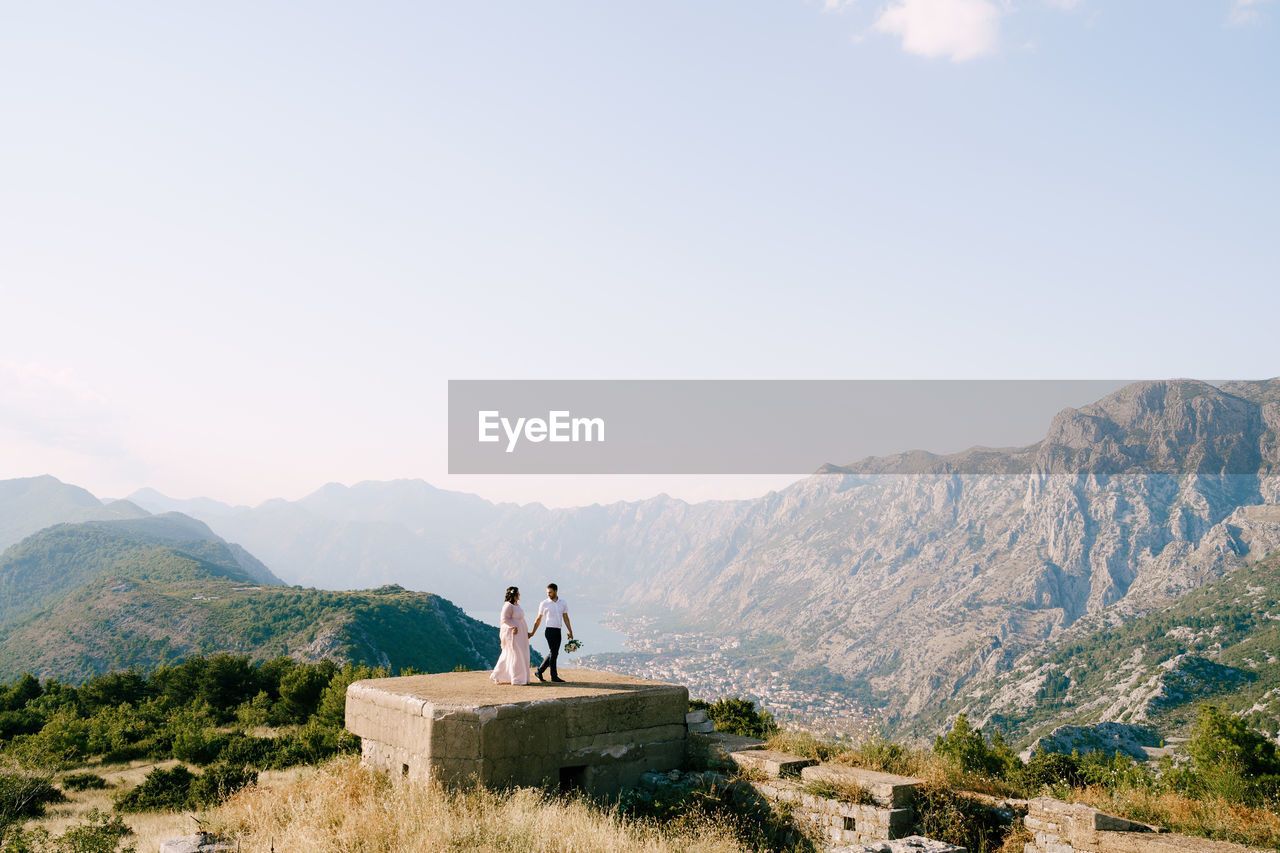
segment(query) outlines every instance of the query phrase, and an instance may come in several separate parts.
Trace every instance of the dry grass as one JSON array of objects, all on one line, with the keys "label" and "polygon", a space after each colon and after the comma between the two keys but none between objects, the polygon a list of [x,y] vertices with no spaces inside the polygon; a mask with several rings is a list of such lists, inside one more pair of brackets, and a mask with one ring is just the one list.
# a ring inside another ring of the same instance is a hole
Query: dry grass
[{"label": "dry grass", "polygon": [[[97,809],[103,812],[112,812],[114,798],[118,793],[140,784],[148,773],[157,768],[171,768],[181,762],[170,760],[161,762],[138,761],[125,764],[86,766],[69,772],[80,770],[96,773],[107,780],[109,787],[105,789],[66,792],[67,802],[49,805],[44,817],[27,822],[26,828],[42,827],[52,835],[60,835],[71,827],[84,823],[90,811]],[[158,850],[162,841],[194,833],[196,826],[189,813],[149,812],[120,815],[134,833],[125,840],[125,844],[133,845],[142,853]],[[260,777],[260,785],[284,784],[316,772],[313,767],[263,772]]]},{"label": "dry grass", "polygon": [[1034,836],[1026,827],[1018,822],[1005,838],[997,853],[1024,853],[1026,845],[1034,841]]},{"label": "dry grass", "polygon": [[766,742],[767,748],[821,761],[837,760],[842,756],[849,753],[849,748],[817,737],[807,731],[783,730],[772,735]]},{"label": "dry grass", "polygon": [[939,786],[1000,797],[1017,797],[1021,795],[1019,789],[1009,782],[963,771],[954,762],[927,749],[907,747],[874,736],[855,746],[843,746],[822,741],[806,733],[789,733],[770,740],[769,747],[824,761],[922,779]]},{"label": "dry grass", "polygon": [[581,799],[560,799],[530,788],[499,792],[478,789],[452,793],[435,786],[388,778],[360,766],[357,757],[335,759],[304,778],[285,781],[265,780],[239,793],[209,815],[216,828],[240,842],[245,853],[278,849],[355,853],[393,851],[397,853],[434,853],[444,851],[523,853],[594,853],[598,851],[639,851],[643,853],[737,853],[744,850],[727,828],[706,823],[667,827],[620,818],[616,813]]},{"label": "dry grass", "polygon": [[[42,827],[54,835],[60,835],[70,827],[83,823],[91,810],[96,809],[106,812],[112,811],[114,797],[119,791],[138,785],[150,771],[158,767],[168,768],[177,765],[177,761],[153,762],[137,761],[132,763],[77,768],[96,773],[106,779],[110,787],[105,789],[65,792],[69,801],[48,806],[45,816],[27,823],[27,828]],[[140,851],[157,850],[161,840],[191,833],[194,824],[186,815],[167,813],[145,813],[123,817],[134,833],[125,843],[136,845]]]},{"label": "dry grass", "polygon": [[1109,791],[1101,788],[1091,787],[1075,791],[1072,799],[1088,804],[1105,812],[1142,822],[1156,824],[1176,833],[1213,838],[1254,846],[1280,849],[1280,814],[1270,810],[1245,806],[1220,797],[1209,796],[1196,800],[1176,793],[1160,793],[1138,788],[1128,788]]},{"label": "dry grass", "polygon": [[867,790],[861,786],[853,783],[839,782],[832,780],[817,780],[806,784],[801,788],[804,792],[820,797],[839,800],[843,802],[859,805],[874,805],[875,801]]}]

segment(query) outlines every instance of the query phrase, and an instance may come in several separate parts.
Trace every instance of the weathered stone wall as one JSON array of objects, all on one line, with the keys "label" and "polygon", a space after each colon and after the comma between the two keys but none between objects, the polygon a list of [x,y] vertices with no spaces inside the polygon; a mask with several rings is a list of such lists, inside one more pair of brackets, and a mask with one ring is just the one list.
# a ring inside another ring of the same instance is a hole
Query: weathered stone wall
[{"label": "weathered stone wall", "polygon": [[[914,834],[916,820],[913,807],[915,790],[924,780],[844,766],[818,764],[810,759],[758,747],[739,749],[728,754],[728,761],[742,771],[740,784],[749,786],[759,796],[788,807],[795,819],[809,823],[831,844],[860,845],[906,839]],[[820,793],[824,788],[861,793],[863,802]],[[963,849],[943,844],[932,849],[964,853]]]},{"label": "weathered stone wall", "polygon": [[[766,749],[761,741],[713,732],[704,712],[687,713],[688,691],[681,686],[588,670],[566,670],[570,685],[492,685],[485,673],[460,673],[367,680],[351,684],[347,697],[347,728],[362,739],[364,763],[385,772],[455,784],[579,787],[590,792],[609,794],[661,778],[661,774],[688,765],[710,769],[709,774],[749,796],[785,805],[796,819],[817,829],[832,848],[851,851],[937,850],[941,853],[966,853],[960,848],[916,836],[915,797],[922,780],[839,765],[819,765],[810,759]],[[1024,853],[1249,853],[1249,847],[1166,833],[1154,827],[1106,814],[1088,806],[1039,797],[1026,802],[1025,826],[1033,836]]]},{"label": "weathered stone wall", "polygon": [[1025,825],[1033,835],[1033,840],[1025,845],[1025,853],[1249,853],[1254,849],[1235,844],[1167,833],[1160,828],[1109,815],[1084,804],[1071,804],[1050,798],[1037,798],[1028,801]]},{"label": "weathered stone wall", "polygon": [[686,687],[588,670],[564,670],[568,684],[494,685],[485,673],[456,673],[365,680],[353,683],[347,692],[346,727],[362,739],[362,757],[367,766],[416,779],[433,778],[445,784],[519,785],[580,788],[595,793],[610,793],[637,784],[644,771],[678,768],[686,757]]},{"label": "weathered stone wall", "polygon": [[[739,769],[736,784],[748,786],[759,796],[776,803],[787,804],[796,819],[814,826],[833,848],[848,851],[940,850],[961,853],[964,849],[919,837],[914,807],[916,793],[923,780],[838,765],[822,765],[802,757],[764,749],[762,742],[716,734],[691,736],[691,745],[714,757],[727,747],[721,766]],[[1255,853],[1252,847],[1168,833],[1161,828],[1113,816],[1083,804],[1072,804],[1047,797],[1025,801],[1025,815],[1020,817],[1033,839],[1025,845],[1025,853]],[[999,801],[974,793],[972,797],[990,801],[1012,821],[1021,815],[1024,801]],[[849,796],[833,797],[814,793],[824,787],[814,783],[829,783],[828,790],[859,792],[870,802],[854,803]]]}]

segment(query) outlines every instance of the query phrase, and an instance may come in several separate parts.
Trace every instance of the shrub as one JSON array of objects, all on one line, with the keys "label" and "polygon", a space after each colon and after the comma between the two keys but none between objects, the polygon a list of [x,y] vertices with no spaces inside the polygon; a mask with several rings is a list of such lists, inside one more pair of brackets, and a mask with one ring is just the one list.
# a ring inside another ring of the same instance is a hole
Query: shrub
[{"label": "shrub", "polygon": [[189,807],[198,809],[211,807],[220,804],[236,792],[257,782],[258,772],[248,767],[225,764],[217,764],[208,768],[191,782],[187,803]]},{"label": "shrub", "polygon": [[113,672],[98,676],[84,683],[78,690],[78,695],[81,706],[87,714],[91,714],[99,710],[118,707],[123,704],[136,705],[147,695],[147,677],[131,668],[125,671]]},{"label": "shrub", "polygon": [[199,777],[182,765],[169,769],[158,768],[149,773],[140,785],[116,797],[116,809],[123,813],[154,811],[178,811],[184,809],[201,809],[217,805],[239,790],[257,782],[258,772],[248,767],[223,763],[210,766]]},{"label": "shrub", "polygon": [[61,709],[48,717],[40,731],[30,735],[19,736],[8,744],[6,752],[24,762],[42,765],[64,766],[82,761],[89,756],[90,727],[87,721],[78,717],[74,709]]},{"label": "shrub", "polygon": [[39,731],[44,726],[44,721],[40,714],[28,708],[23,708],[18,710],[0,711],[0,741],[7,740],[19,735],[32,734]]},{"label": "shrub", "polygon": [[1127,755],[1119,753],[1111,754],[1104,751],[1092,751],[1087,753],[1077,761],[1083,785],[1096,786],[1106,789],[1127,788],[1149,788],[1155,784],[1155,779],[1147,764],[1138,762]]},{"label": "shrub", "polygon": [[334,673],[322,695],[315,713],[315,719],[322,724],[341,729],[345,723],[345,710],[346,690],[353,681],[388,676],[388,671],[381,667],[375,669],[365,666],[348,663]]},{"label": "shrub", "polygon": [[219,756],[219,762],[228,764],[246,766],[261,769],[276,767],[276,759],[279,738],[262,738],[246,736],[240,732],[229,736]]},{"label": "shrub", "polygon": [[849,752],[847,759],[854,765],[889,773],[900,774],[908,774],[912,772],[910,751],[903,745],[878,735],[874,735]]},{"label": "shrub", "polygon": [[1193,769],[1198,777],[1188,786],[1239,803],[1256,804],[1280,792],[1280,764],[1275,743],[1247,726],[1243,720],[1212,705],[1205,705],[1200,708],[1187,749]]},{"label": "shrub", "polygon": [[915,803],[917,822],[916,830],[921,835],[964,847],[972,853],[992,853],[999,850],[1010,830],[992,808],[983,803],[941,785],[925,784],[917,788]]},{"label": "shrub", "polygon": [[103,776],[90,772],[77,772],[64,775],[61,781],[62,787],[67,790],[77,791],[106,789],[109,783]]},{"label": "shrub", "polygon": [[317,764],[342,752],[349,752],[359,748],[359,739],[341,730],[321,725],[313,721],[292,735],[275,739],[277,743],[272,759],[272,767],[281,768],[304,764]]},{"label": "shrub", "polygon": [[198,689],[200,698],[208,705],[219,722],[228,722],[234,715],[234,711],[240,704],[256,695],[259,689],[258,674],[247,657],[219,654],[208,658]]},{"label": "shrub", "polygon": [[[57,840],[55,846],[56,853],[116,853],[121,840],[131,834],[131,830],[119,816],[112,816],[95,809],[87,815],[87,822],[68,829]],[[135,848],[129,845],[123,853],[134,853]]]},{"label": "shrub", "polygon": [[839,744],[819,738],[808,732],[802,731],[778,731],[767,740],[769,748],[824,762],[843,755],[847,750]]},{"label": "shrub", "polygon": [[186,807],[192,784],[196,777],[182,764],[170,769],[158,768],[150,772],[140,785],[121,794],[115,800],[116,809],[124,813],[152,811],[177,811]]},{"label": "shrub", "polygon": [[7,770],[0,769],[0,825],[43,815],[45,805],[66,800],[62,791],[52,785],[46,777],[11,769]]},{"label": "shrub", "polygon": [[[117,853],[121,840],[132,833],[129,827],[118,817],[94,809],[86,816],[87,822],[68,828],[61,836],[53,837],[42,827],[27,830],[12,827],[7,834],[0,825],[0,849],[5,853]],[[130,844],[119,853],[136,853],[136,848]]]},{"label": "shrub", "polygon": [[327,660],[318,665],[300,664],[282,678],[279,686],[280,698],[280,708],[285,722],[304,723],[315,713],[323,695],[335,672],[335,664]]},{"label": "shrub", "polygon": [[989,746],[980,730],[973,727],[962,712],[957,717],[951,730],[944,736],[940,735],[935,739],[934,751],[956,763],[964,772],[981,774],[999,779],[1006,778],[1017,769],[1020,763],[999,732],[994,733]]},{"label": "shrub", "polygon": [[737,697],[720,699],[710,704],[696,700],[690,703],[691,708],[705,709],[717,731],[748,737],[766,739],[779,731],[779,727],[771,714],[766,711],[757,711],[754,702]]},{"label": "shrub", "polygon": [[19,710],[42,695],[43,691],[39,681],[30,673],[25,673],[9,688],[0,687],[0,709],[7,710]]},{"label": "shrub", "polygon": [[1085,783],[1078,756],[1046,751],[1035,751],[1025,765],[1016,774],[1019,782],[1030,791],[1037,791],[1044,787],[1066,785],[1073,788]]},{"label": "shrub", "polygon": [[272,718],[273,701],[265,691],[260,691],[254,698],[241,704],[236,711],[236,720],[242,726],[251,727],[268,725]]}]

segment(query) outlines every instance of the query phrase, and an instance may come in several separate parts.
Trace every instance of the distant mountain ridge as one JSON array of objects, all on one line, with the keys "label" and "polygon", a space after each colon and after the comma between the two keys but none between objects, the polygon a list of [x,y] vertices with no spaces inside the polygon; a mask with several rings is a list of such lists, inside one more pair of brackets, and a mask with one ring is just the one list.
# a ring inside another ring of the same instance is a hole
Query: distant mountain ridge
[{"label": "distant mountain ridge", "polygon": [[942,457],[921,450],[827,469],[790,487],[752,500],[689,504],[669,497],[568,509],[493,504],[416,481],[330,485],[299,501],[276,501],[202,518],[221,535],[244,544],[289,580],[341,586],[395,583],[441,590],[452,597],[495,596],[513,579],[557,580],[684,629],[772,638],[777,668],[824,668],[880,700],[891,727],[932,725],[932,711],[992,681],[1033,650],[1053,647],[1077,625],[1098,619],[1117,624],[1154,612],[1280,548],[1280,380],[1229,383],[1216,387],[1190,379],[1130,384],[1090,406],[1059,412],[1041,441],[1024,448],[976,448]]},{"label": "distant mountain ridge", "polygon": [[161,547],[203,563],[207,571],[243,583],[283,584],[278,578],[244,549],[229,545],[203,523],[176,513],[115,521],[97,521],[55,525],[30,536],[0,554],[0,627],[47,607],[72,590],[97,579],[101,575],[138,564]]},{"label": "distant mountain ridge", "polygon": [[692,615],[707,631],[745,630],[781,636],[781,644],[797,650],[791,666],[821,665],[879,692],[892,725],[911,729],[941,703],[1004,670],[1025,650],[1054,639],[1083,616],[1105,613],[1120,621],[1163,605],[1280,547],[1279,405],[1271,397],[1276,381],[1238,386],[1244,397],[1196,381],[1133,384],[1086,408],[1065,410],[1054,419],[1042,443],[1006,451],[976,449],[949,457],[917,457],[919,474],[876,475],[874,465],[859,463],[851,474],[836,468],[738,511],[720,554],[707,547],[634,591],[642,606]]},{"label": "distant mountain ridge", "polygon": [[465,616],[455,605],[436,596],[392,587],[362,592],[333,592],[263,584],[274,577],[252,557],[217,538],[192,538],[206,529],[202,523],[173,513],[122,522],[92,522],[54,525],[22,541],[0,556],[0,680],[10,680],[25,672],[74,682],[113,669],[170,665],[194,654],[226,652],[264,659],[285,655],[304,660],[332,660],[430,671],[491,666],[498,653],[497,629]]},{"label": "distant mountain ridge", "polygon": [[[240,542],[288,581],[341,590],[394,583],[436,591],[456,601],[495,598],[493,574],[477,570],[459,560],[455,542],[479,535],[494,506],[475,496],[439,490],[422,481],[402,480],[385,483],[363,483],[348,487],[332,483],[298,501],[270,500],[254,508],[233,507],[204,499],[177,502],[149,489],[129,496],[148,510],[182,505],[229,540]],[[495,596],[500,604],[503,583]]]},{"label": "distant mountain ridge", "polygon": [[0,481],[0,551],[34,533],[51,525],[64,522],[132,518],[144,516],[146,512],[128,501],[103,502],[83,488],[62,483],[53,476],[43,476],[13,479]]}]

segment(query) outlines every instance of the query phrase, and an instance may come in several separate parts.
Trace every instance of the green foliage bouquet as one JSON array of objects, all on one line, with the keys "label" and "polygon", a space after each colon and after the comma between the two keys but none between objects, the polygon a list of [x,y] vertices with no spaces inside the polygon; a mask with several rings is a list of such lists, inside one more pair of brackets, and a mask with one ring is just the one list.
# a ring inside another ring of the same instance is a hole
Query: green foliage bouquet
[{"label": "green foliage bouquet", "polygon": [[581,641],[575,638],[576,639],[571,639],[565,644],[564,649],[567,654],[573,654],[580,650],[583,645]]}]

